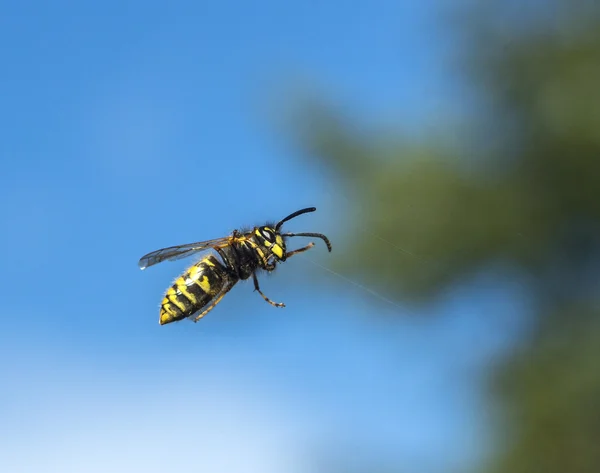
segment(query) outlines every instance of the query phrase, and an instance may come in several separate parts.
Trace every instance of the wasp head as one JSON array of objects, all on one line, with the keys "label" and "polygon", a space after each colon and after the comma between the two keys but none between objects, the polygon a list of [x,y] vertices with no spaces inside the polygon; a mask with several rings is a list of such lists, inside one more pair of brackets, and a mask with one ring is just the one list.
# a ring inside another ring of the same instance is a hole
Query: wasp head
[{"label": "wasp head", "polygon": [[267,248],[279,261],[286,261],[286,246],[283,238],[279,232],[270,226],[262,226],[255,229],[255,237],[259,244]]}]

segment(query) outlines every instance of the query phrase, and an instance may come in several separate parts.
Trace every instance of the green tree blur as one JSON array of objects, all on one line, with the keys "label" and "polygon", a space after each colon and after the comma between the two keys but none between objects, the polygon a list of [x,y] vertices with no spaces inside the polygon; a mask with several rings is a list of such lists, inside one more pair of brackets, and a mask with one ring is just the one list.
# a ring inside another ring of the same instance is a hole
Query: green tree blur
[{"label": "green tree blur", "polygon": [[[354,235],[337,262],[337,270],[359,277],[396,300],[429,300],[454,281],[489,267],[510,267],[524,276],[535,310],[534,330],[497,368],[489,387],[498,412],[496,451],[481,471],[500,473],[600,473],[600,161],[600,2],[564,1],[538,2],[489,2],[463,16],[460,26],[467,46],[466,69],[476,101],[459,144],[445,145],[442,139],[421,142],[383,139],[360,131],[362,127],[334,109],[317,104],[306,110],[303,142],[318,159],[330,168],[342,193],[350,199],[348,233]],[[400,245],[419,258],[389,249],[391,243]]]}]

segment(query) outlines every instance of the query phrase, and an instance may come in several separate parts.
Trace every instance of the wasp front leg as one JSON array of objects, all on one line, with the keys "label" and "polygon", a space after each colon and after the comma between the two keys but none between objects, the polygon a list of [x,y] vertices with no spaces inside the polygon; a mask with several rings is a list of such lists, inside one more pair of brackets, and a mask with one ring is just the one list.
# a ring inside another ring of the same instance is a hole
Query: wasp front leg
[{"label": "wasp front leg", "polygon": [[290,252],[286,253],[286,258],[288,258],[296,254],[301,253],[310,249],[316,245],[312,242],[306,246]]},{"label": "wasp front leg", "polygon": [[260,289],[256,273],[253,273],[253,278],[255,290],[260,294],[265,301],[272,305],[276,307],[285,307],[285,303],[278,303],[271,300],[266,296],[263,293]]}]

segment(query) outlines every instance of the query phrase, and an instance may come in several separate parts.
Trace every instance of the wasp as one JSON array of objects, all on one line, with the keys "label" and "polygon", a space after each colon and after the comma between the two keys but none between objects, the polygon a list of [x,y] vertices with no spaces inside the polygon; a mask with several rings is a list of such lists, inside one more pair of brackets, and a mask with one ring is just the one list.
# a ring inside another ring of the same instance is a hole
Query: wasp
[{"label": "wasp", "polygon": [[143,256],[138,263],[141,270],[164,261],[181,259],[201,251],[214,250],[217,254],[211,253],[187,269],[173,284],[167,291],[160,305],[159,321],[161,325],[189,318],[197,322],[215,307],[237,282],[252,277],[255,289],[265,301],[276,307],[285,307],[284,303],[273,302],[260,289],[257,274],[260,270],[270,272],[275,270],[277,264],[286,261],[289,257],[308,250],[314,246],[313,242],[301,248],[287,252],[286,239],[290,237],[315,237],[324,241],[330,253],[332,244],[325,235],[318,233],[281,233],[281,228],[284,223],[300,215],[316,211],[315,206],[296,211],[275,224],[254,227],[251,231],[234,230],[230,236],[160,249]]}]

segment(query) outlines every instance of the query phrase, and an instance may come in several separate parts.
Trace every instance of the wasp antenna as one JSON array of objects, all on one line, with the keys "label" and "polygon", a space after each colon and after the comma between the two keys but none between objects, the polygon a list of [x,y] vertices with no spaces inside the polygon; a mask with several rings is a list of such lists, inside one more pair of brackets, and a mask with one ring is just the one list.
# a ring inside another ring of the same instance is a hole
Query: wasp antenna
[{"label": "wasp antenna", "polygon": [[298,236],[307,237],[314,237],[322,239],[325,243],[329,252],[333,251],[332,250],[332,246],[328,238],[324,235],[319,233],[308,232],[304,232],[302,233],[286,233],[282,234],[282,236],[287,237],[294,237]]},{"label": "wasp antenna", "polygon": [[297,211],[289,215],[277,223],[275,229],[276,231],[286,222],[302,214],[316,211],[316,207],[308,207],[310,208],[305,208]]}]

